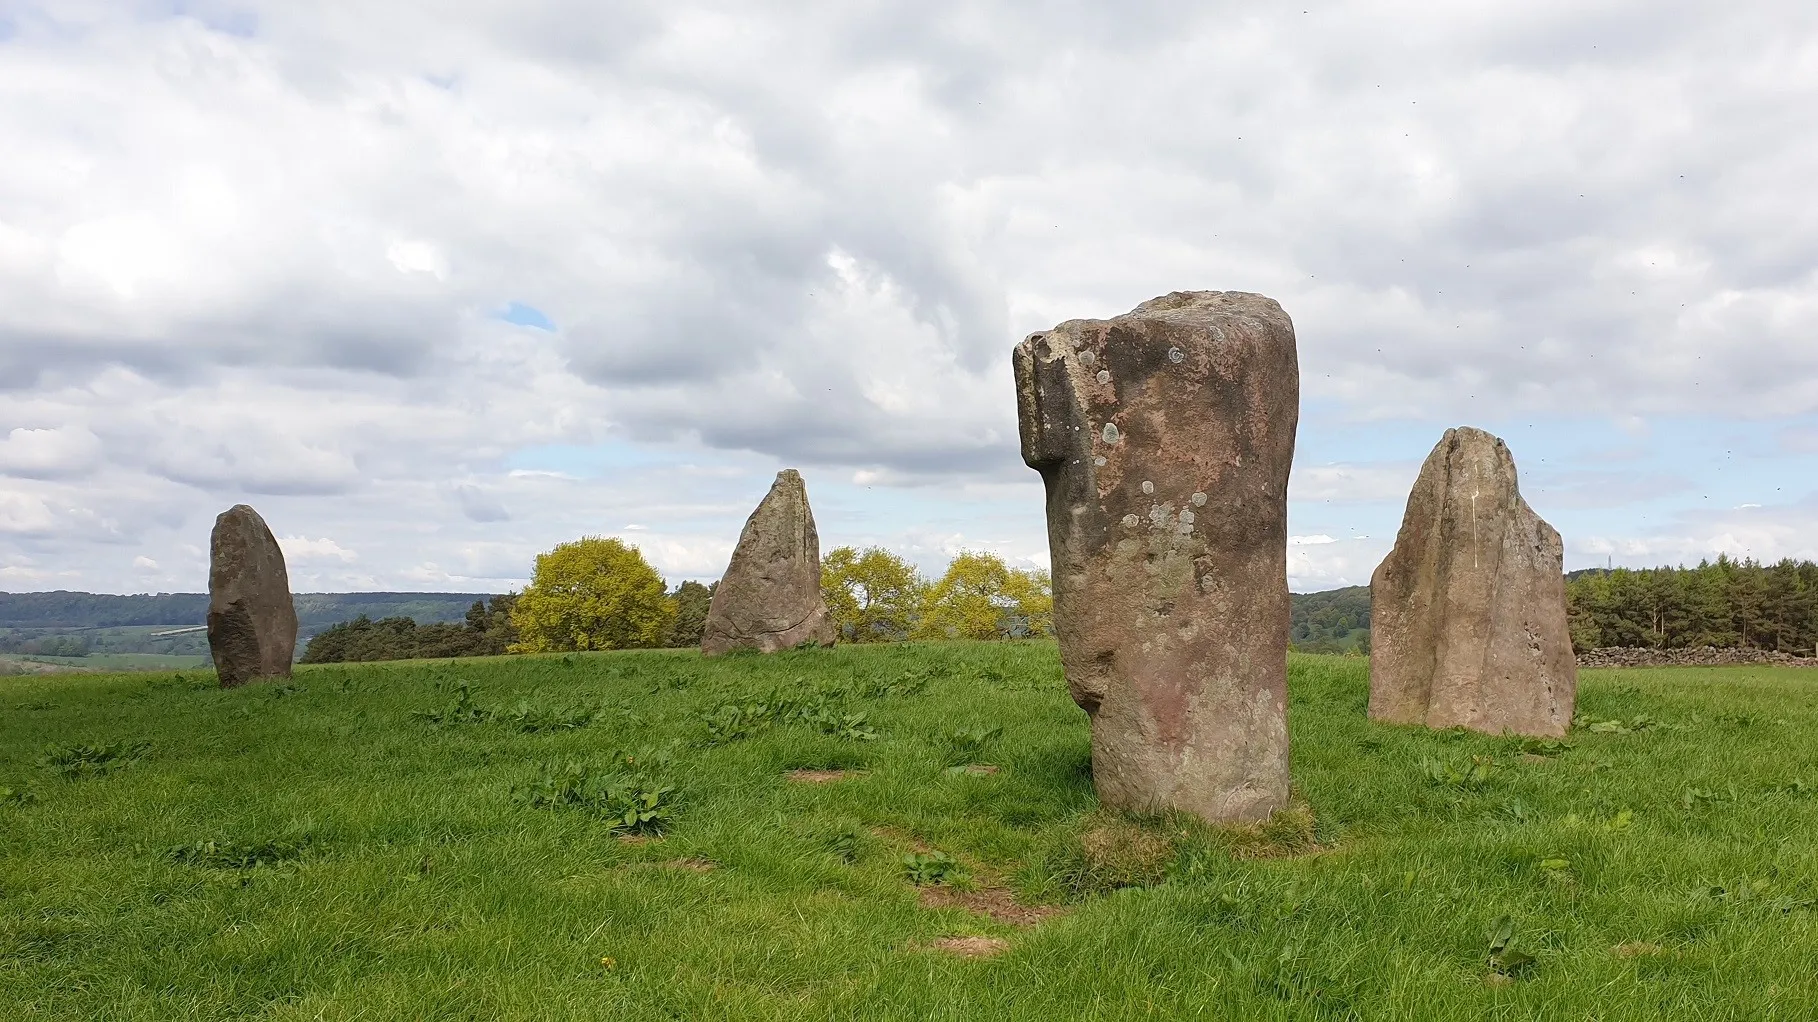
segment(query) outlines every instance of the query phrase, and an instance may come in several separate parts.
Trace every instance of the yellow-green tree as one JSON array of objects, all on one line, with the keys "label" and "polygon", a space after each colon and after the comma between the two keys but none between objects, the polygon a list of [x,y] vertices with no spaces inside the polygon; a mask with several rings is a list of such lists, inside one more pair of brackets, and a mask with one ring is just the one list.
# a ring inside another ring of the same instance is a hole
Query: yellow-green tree
[{"label": "yellow-green tree", "polygon": [[917,634],[922,637],[987,639],[1050,635],[1052,628],[1052,601],[1049,577],[1045,572],[1010,569],[1001,558],[988,553],[963,552],[953,559],[943,577],[928,589]]},{"label": "yellow-green tree", "polygon": [[513,652],[546,652],[619,649],[660,646],[668,635],[676,610],[674,602],[667,598],[665,581],[644,559],[638,550],[615,538],[588,537],[560,545],[536,558],[532,580],[516,601],[510,614],[520,638],[511,648]]},{"label": "yellow-green tree", "polygon": [[845,545],[828,553],[822,560],[822,586],[824,597],[842,640],[858,642],[900,640],[908,637],[915,629],[926,583],[906,560],[877,546],[861,551]]}]

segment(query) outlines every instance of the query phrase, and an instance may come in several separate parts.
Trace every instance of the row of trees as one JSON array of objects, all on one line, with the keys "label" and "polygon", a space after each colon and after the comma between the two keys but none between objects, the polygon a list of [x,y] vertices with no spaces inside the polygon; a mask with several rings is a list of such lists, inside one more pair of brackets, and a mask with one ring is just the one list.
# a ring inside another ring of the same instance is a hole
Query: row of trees
[{"label": "row of trees", "polygon": [[1706,646],[1754,648],[1811,654],[1818,645],[1818,563],[1786,560],[1771,565],[1722,558],[1693,567],[1578,572],[1568,579],[1567,592],[1572,638],[1577,649],[1622,646],[1673,648]]},{"label": "row of trees", "polygon": [[939,580],[924,579],[909,562],[882,548],[840,547],[822,559],[822,593],[844,642],[897,641],[914,638],[955,638],[984,639],[1040,637],[1052,634],[1052,600],[1050,578],[1046,572],[1014,569],[994,554],[964,551],[954,558]]},{"label": "row of trees", "polygon": [[[924,579],[908,561],[882,548],[841,547],[829,552],[822,562],[822,591],[842,639],[853,642],[898,641],[913,638],[1018,638],[1052,634],[1052,601],[1047,573],[1012,569],[994,554],[961,552],[938,580]],[[510,617],[519,637],[509,646],[511,652],[542,652],[698,645],[714,587],[686,581],[672,593],[638,550],[616,539],[595,537],[561,545],[537,559],[531,582],[518,598]]]},{"label": "row of trees", "polygon": [[86,657],[91,651],[91,643],[85,636],[49,633],[35,631],[0,633],[0,653],[69,657]]},{"label": "row of trees", "polygon": [[517,638],[512,616],[517,594],[502,594],[485,601],[474,601],[462,623],[432,623],[420,625],[412,618],[400,616],[374,620],[366,615],[332,625],[309,640],[301,659],[302,663],[331,663],[495,655],[504,654]]},{"label": "row of trees", "polygon": [[[686,581],[672,591],[637,549],[617,539],[592,537],[561,545],[537,558],[531,583],[521,592],[475,602],[463,623],[418,624],[408,616],[372,620],[364,616],[332,626],[309,641],[302,662],[317,663],[699,645],[715,584]],[[939,580],[924,579],[909,562],[883,549],[841,547],[823,559],[822,588],[843,641],[865,642],[928,638],[1017,638],[1052,634],[1052,601],[1047,574],[1009,568],[999,557],[982,553],[960,553]]]}]

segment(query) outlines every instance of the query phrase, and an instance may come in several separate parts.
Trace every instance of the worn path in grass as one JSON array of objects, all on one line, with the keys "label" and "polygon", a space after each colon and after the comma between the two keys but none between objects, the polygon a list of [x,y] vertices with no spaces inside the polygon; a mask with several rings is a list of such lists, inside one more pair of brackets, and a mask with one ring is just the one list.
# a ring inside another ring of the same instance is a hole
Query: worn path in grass
[{"label": "worn path in grass", "polygon": [[1124,821],[1099,814],[1090,787],[1085,717],[1066,698],[1052,644],[940,644],[844,648],[705,662],[690,653],[634,653],[306,668],[289,684],[218,691],[204,674],[0,679],[0,1019],[1338,1019],[1811,1019],[1818,1007],[1818,674],[1767,667],[1586,673],[1582,726],[1562,745],[1373,725],[1364,719],[1367,665],[1356,658],[1294,657],[1290,684],[1295,782],[1306,807],[1261,833],[1226,835],[1172,821]]}]

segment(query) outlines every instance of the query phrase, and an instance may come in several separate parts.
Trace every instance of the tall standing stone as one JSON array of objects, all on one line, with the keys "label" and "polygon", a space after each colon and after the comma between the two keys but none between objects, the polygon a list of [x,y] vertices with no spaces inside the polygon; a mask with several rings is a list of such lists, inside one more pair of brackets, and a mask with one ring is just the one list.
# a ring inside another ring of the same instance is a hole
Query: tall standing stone
[{"label": "tall standing stone", "polygon": [[1448,430],[1424,464],[1409,499],[1396,544],[1373,575],[1370,717],[1383,721],[1555,737],[1566,734],[1574,714],[1577,669],[1568,629],[1561,537],[1520,496],[1514,459],[1503,441],[1481,430],[1462,427]]},{"label": "tall standing stone", "polygon": [[1293,323],[1273,299],[1240,292],[1176,292],[1109,320],[1074,320],[1026,338],[1014,352],[1023,458],[1045,479],[1056,627],[1071,695],[1091,716],[1095,787],[1105,805],[1139,811],[1178,808],[1215,822],[1264,819],[1290,798],[1285,667],[1290,613],[1286,576],[1286,493],[1298,418],[1298,366]]},{"label": "tall standing stone", "polygon": [[211,537],[210,592],[207,632],[211,653],[222,687],[236,687],[254,679],[290,677],[298,625],[282,551],[267,525],[254,509],[241,503],[218,516]]},{"label": "tall standing stone", "polygon": [[709,657],[744,647],[770,653],[810,641],[825,646],[834,643],[835,627],[822,596],[818,535],[801,475],[793,468],[779,472],[768,494],[748,518],[727,569],[712,597],[701,643],[703,653]]}]

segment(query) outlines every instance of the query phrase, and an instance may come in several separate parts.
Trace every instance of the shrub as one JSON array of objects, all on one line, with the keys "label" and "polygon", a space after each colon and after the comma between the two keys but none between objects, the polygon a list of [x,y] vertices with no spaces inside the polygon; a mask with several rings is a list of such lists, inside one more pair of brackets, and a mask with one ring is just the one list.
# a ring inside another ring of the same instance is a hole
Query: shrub
[{"label": "shrub", "polygon": [[537,778],[513,792],[519,801],[533,808],[576,809],[592,812],[607,821],[611,831],[618,834],[646,836],[657,836],[670,826],[676,814],[678,797],[675,789],[641,774],[630,774],[614,771],[602,772],[588,765],[572,762],[544,764]]},{"label": "shrub", "polygon": [[66,779],[103,776],[138,762],[151,747],[150,741],[122,741],[100,745],[82,745],[47,749],[46,754],[38,760],[39,766]]}]

